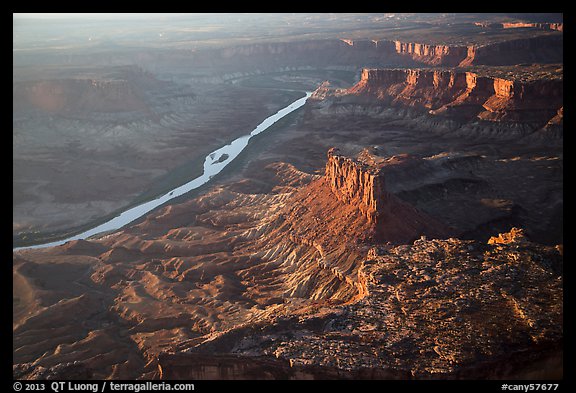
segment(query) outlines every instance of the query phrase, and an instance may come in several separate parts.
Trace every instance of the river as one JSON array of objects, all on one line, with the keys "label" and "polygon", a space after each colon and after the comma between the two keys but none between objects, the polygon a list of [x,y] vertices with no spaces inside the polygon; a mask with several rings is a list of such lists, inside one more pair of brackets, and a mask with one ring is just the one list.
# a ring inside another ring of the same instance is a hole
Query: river
[{"label": "river", "polygon": [[202,175],[174,189],[155,199],[128,209],[106,222],[86,231],[62,240],[42,244],[13,248],[13,251],[22,249],[50,247],[64,244],[73,240],[85,239],[100,233],[116,230],[132,222],[172,199],[176,198],[207,183],[213,177],[220,172],[242,152],[252,137],[264,131],[280,119],[303,106],[312,93],[307,91],[305,96],[293,102],[267,118],[258,125],[250,134],[242,136],[236,139],[229,144],[218,149],[207,155],[204,162],[203,171]]}]

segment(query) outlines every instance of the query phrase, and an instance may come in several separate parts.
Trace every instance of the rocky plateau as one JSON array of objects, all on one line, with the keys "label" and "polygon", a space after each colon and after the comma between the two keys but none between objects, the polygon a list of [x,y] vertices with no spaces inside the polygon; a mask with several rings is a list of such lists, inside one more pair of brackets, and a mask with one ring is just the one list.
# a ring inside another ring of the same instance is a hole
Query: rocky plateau
[{"label": "rocky plateau", "polygon": [[[348,28],[357,15],[340,17],[348,30],[301,25],[298,35],[285,34],[281,23],[261,40],[252,39],[250,26],[228,36],[215,25],[193,30],[152,32],[149,45],[135,46],[129,34],[116,45],[97,40],[89,49],[77,49],[74,41],[14,49],[13,102],[13,237],[16,246],[57,238],[99,222],[130,205],[151,199],[200,174],[204,155],[249,132],[265,118],[308,92],[313,92],[305,105],[253,139],[237,158],[207,184],[153,210],[123,228],[52,247],[13,250],[13,378],[18,379],[162,379],[387,379],[406,380],[455,379],[558,380],[563,378],[563,212],[563,22],[477,13],[459,17],[441,14],[410,21],[411,15],[366,17],[368,27]],[[162,34],[180,38],[161,46]]]}]

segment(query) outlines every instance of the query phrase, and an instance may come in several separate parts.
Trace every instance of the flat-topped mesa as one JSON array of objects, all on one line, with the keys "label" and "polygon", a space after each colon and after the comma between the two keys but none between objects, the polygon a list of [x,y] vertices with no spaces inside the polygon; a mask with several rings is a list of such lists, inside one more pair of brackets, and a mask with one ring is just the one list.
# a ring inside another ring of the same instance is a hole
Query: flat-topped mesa
[{"label": "flat-topped mesa", "polygon": [[376,222],[378,216],[379,208],[382,208],[386,200],[387,196],[382,168],[366,151],[356,159],[349,158],[338,154],[339,149],[335,148],[331,148],[328,152],[328,160],[326,165],[325,174],[326,179],[336,197],[340,200],[346,203],[353,203],[357,204],[360,210],[366,217],[370,223]]}]

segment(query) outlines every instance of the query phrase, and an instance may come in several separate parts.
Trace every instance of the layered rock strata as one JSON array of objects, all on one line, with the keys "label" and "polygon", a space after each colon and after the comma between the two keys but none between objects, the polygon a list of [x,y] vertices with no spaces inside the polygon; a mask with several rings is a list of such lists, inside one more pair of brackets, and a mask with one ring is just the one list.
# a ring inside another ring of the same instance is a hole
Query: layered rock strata
[{"label": "layered rock strata", "polygon": [[563,38],[560,34],[559,36],[548,36],[528,38],[519,38],[491,44],[469,46],[467,57],[460,62],[459,66],[486,65],[508,65],[537,62],[546,63],[554,63],[563,61],[563,51],[561,48],[563,44]]},{"label": "layered rock strata", "polygon": [[369,222],[376,222],[378,213],[385,201],[384,176],[380,168],[370,167],[358,161],[337,154],[338,149],[333,148],[328,151],[328,158],[325,171],[325,177],[334,195],[345,203],[349,203],[356,200],[361,211],[366,216]]},{"label": "layered rock strata", "polygon": [[355,207],[367,220],[375,240],[396,243],[409,242],[423,235],[434,237],[446,236],[449,232],[448,227],[393,195],[387,192],[385,185],[385,172],[387,164],[395,160],[395,156],[388,159],[371,154],[365,149],[355,159],[339,154],[339,149],[333,148],[328,151],[328,159],[325,170],[325,176],[323,180],[329,187],[333,196],[343,203]]},{"label": "layered rock strata", "polygon": [[406,65],[424,64],[438,66],[466,66],[482,64],[514,64],[531,61],[561,62],[563,53],[563,34],[557,34],[495,41],[480,45],[474,44],[438,44],[386,39],[362,39],[318,40],[256,44],[210,50],[200,54],[204,55],[206,59],[219,58],[224,62],[235,60],[241,64],[251,57],[259,58],[264,63],[294,64],[295,59],[304,59],[308,65],[319,65],[329,60],[332,65],[351,65],[363,63],[376,63]]},{"label": "layered rock strata", "polygon": [[[180,205],[167,206],[133,226],[93,241],[77,241],[47,250],[25,250],[16,254],[14,266],[17,305],[14,320],[14,344],[16,369],[24,375],[47,375],[58,371],[54,367],[72,358],[80,362],[94,378],[109,376],[134,376],[131,368],[136,366],[140,373],[151,372],[144,364],[154,364],[156,356],[165,350],[177,351],[211,341],[213,336],[237,327],[257,323],[286,314],[305,313],[322,304],[351,304],[366,295],[367,281],[363,272],[366,246],[379,239],[397,243],[409,242],[423,234],[441,233],[443,226],[395,197],[378,198],[386,192],[375,176],[362,185],[357,181],[378,166],[369,162],[375,158],[365,153],[360,159],[367,169],[356,168],[354,161],[331,153],[333,173],[344,176],[337,188],[330,187],[331,172],[322,177],[305,174],[287,165],[272,165],[265,171],[280,178],[281,193],[253,194],[217,187],[197,198]],[[44,327],[57,322],[61,328],[45,336]],[[131,362],[124,364],[115,358],[114,346],[123,348],[119,355]],[[127,328],[131,336],[116,341],[112,338]],[[43,354],[43,360],[34,366],[30,364]],[[70,314],[78,315],[65,321],[60,318]],[[62,289],[62,279],[73,283]],[[78,327],[81,318],[87,322]],[[101,356],[96,358],[98,344]],[[140,350],[130,349],[135,344]]]},{"label": "layered rock strata", "polygon": [[197,198],[153,212],[139,223],[96,240],[77,241],[46,250],[23,250],[14,254],[14,375],[18,378],[64,378],[68,375],[102,379],[167,378],[430,378],[513,377],[527,371],[520,358],[538,362],[555,361],[562,327],[562,256],[555,248],[514,241],[519,236],[506,236],[508,243],[484,245],[458,240],[426,240],[420,236],[436,229],[437,222],[386,192],[381,180],[389,159],[364,152],[356,158],[344,157],[331,150],[325,176],[307,175],[286,164],[268,165],[256,183],[265,181],[274,186],[266,193],[241,192],[246,182],[211,188]]},{"label": "layered rock strata", "polygon": [[[523,81],[482,75],[473,72],[450,70],[406,69],[363,69],[359,83],[346,90],[333,91],[332,95],[349,101],[356,97],[368,102],[394,106],[415,108],[433,115],[440,115],[466,121],[474,119],[496,122],[521,123],[542,127],[554,118],[562,115],[563,99],[563,82],[561,78]],[[314,98],[322,99],[330,95],[324,86]]]},{"label": "layered rock strata", "polygon": [[[456,239],[436,240],[419,239],[412,244],[389,248],[377,246],[369,250],[362,274],[366,277],[367,287],[365,296],[352,304],[336,307],[323,307],[315,313],[279,318],[269,325],[247,326],[217,335],[211,340],[188,351],[190,355],[181,354],[184,363],[190,366],[187,371],[178,367],[178,357],[167,356],[159,360],[163,369],[173,367],[174,372],[165,375],[181,377],[202,376],[197,358],[210,353],[232,353],[236,358],[234,372],[247,373],[238,366],[244,356],[249,364],[267,356],[286,362],[296,369],[284,376],[291,378],[306,369],[310,378],[350,378],[453,379],[562,378],[562,298],[561,254],[554,248],[540,246],[520,237],[515,233],[499,235],[512,240],[505,243],[484,244]],[[266,364],[264,378],[282,371],[282,362]],[[214,373],[213,366],[206,372]]]},{"label": "layered rock strata", "polygon": [[491,22],[475,22],[474,24],[480,27],[494,29],[502,29],[525,28],[532,28],[544,30],[550,30],[563,31],[563,23],[557,22],[505,22],[501,23]]}]

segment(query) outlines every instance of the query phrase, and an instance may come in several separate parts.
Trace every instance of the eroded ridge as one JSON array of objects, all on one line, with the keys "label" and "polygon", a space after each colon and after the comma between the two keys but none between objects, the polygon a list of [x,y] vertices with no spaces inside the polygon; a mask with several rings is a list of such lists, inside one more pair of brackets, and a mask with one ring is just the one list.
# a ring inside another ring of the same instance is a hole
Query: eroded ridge
[{"label": "eroded ridge", "polygon": [[[309,175],[285,163],[271,163],[255,177],[226,185],[214,186],[196,198],[160,209],[139,223],[96,240],[83,240],[41,250],[23,250],[15,253],[14,375],[19,378],[62,378],[70,374],[85,378],[253,378],[256,369],[266,368],[262,378],[456,378],[460,375],[488,377],[525,372],[522,363],[503,369],[513,353],[538,361],[556,361],[562,330],[562,256],[559,249],[532,244],[518,230],[485,244],[449,238],[427,240],[426,233],[444,230],[441,224],[386,191],[379,179],[397,158],[363,152],[356,158],[343,157],[330,150],[325,176]],[[262,183],[261,193],[251,193],[249,183]],[[373,207],[373,222],[361,209]],[[341,183],[333,184],[335,175],[342,176]]]},{"label": "eroded ridge", "polygon": [[173,370],[172,376],[198,375],[198,354],[214,350],[233,353],[238,364],[243,357],[248,356],[255,361],[267,356],[277,357],[278,363],[270,362],[266,371],[271,373],[283,371],[287,377],[295,377],[304,370],[316,377],[364,378],[500,378],[528,376],[532,370],[525,365],[533,361],[556,370],[555,378],[561,374],[562,304],[563,297],[561,269],[562,257],[557,248],[540,246],[514,234],[502,234],[509,241],[486,244],[455,239],[437,240],[420,239],[411,244],[388,248],[378,246],[369,250],[365,264],[368,291],[365,297],[354,303],[333,307],[318,307],[303,315],[282,318],[267,326],[253,326],[230,332],[194,350],[184,363],[190,366],[188,375],[177,363],[183,360],[166,356],[161,359],[162,367]]}]

